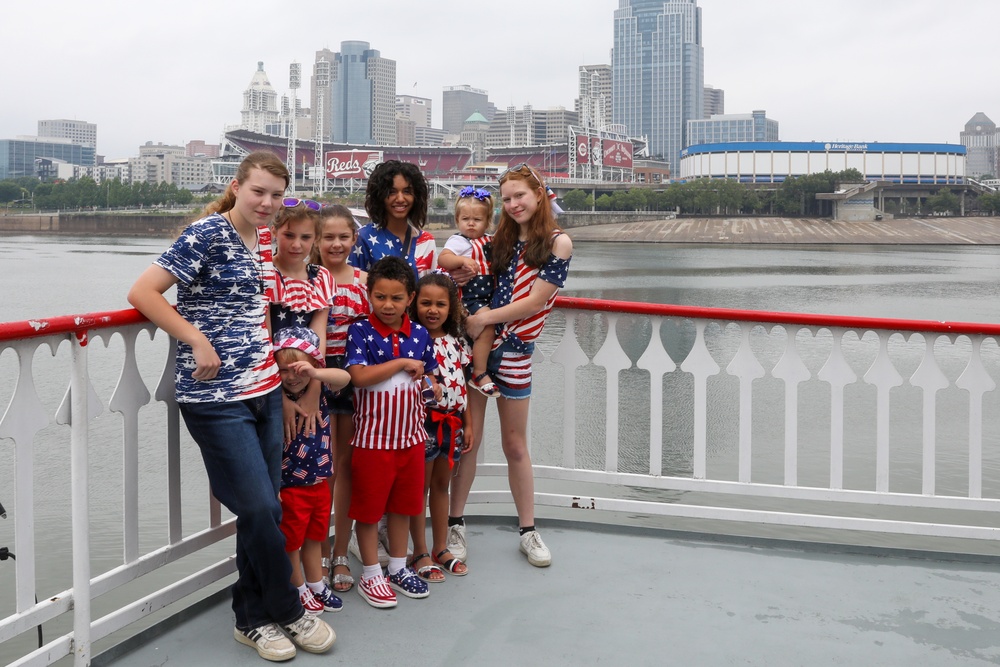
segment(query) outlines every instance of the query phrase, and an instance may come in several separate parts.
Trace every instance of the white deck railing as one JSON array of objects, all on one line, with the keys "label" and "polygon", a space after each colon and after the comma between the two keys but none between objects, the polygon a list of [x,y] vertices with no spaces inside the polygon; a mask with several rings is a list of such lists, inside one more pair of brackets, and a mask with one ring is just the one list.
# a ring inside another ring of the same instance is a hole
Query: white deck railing
[{"label": "white deck railing", "polygon": [[[990,525],[1000,505],[1000,420],[994,378],[1000,376],[1000,326],[853,318],[560,299],[536,353],[531,429],[538,506],[714,520],[980,540],[993,550],[999,531]],[[172,352],[160,333],[133,310],[0,325],[0,371],[9,373],[9,402],[0,423],[0,452],[13,443],[13,479],[0,484],[0,496],[13,520],[13,545],[6,544],[10,525],[0,519],[0,544],[17,553],[13,591],[0,584],[0,619],[0,651],[41,624],[69,626],[38,650],[15,657],[14,665],[46,665],[70,654],[78,665],[89,664],[95,642],[223,578],[236,569],[232,557],[212,555],[235,530],[206,492],[195,503],[202,510],[193,532],[183,530],[182,490],[196,474],[182,475],[182,434],[173,395]],[[49,564],[38,545],[49,492],[34,485],[40,469],[54,462],[38,460],[40,432],[50,428],[43,385],[65,394],[54,416],[64,443],[68,426],[70,447],[56,445],[71,469],[72,587],[50,591]],[[92,570],[91,545],[104,528],[96,529],[90,494],[95,482],[119,488],[121,558],[108,568]],[[151,547],[142,524],[144,497],[140,480],[152,474],[165,478],[166,508],[153,513],[167,528]],[[102,439],[119,439],[114,485],[97,479],[89,457],[101,444],[92,437],[98,429]],[[104,407],[92,380],[108,373],[118,374],[106,404],[120,416],[120,436],[95,426]],[[200,562],[151,590],[130,591],[135,581],[201,555]],[[505,473],[494,430],[488,427],[480,473],[485,478]],[[509,493],[485,482],[473,489],[472,503],[510,503]],[[166,450],[163,467],[150,473],[144,463],[152,444],[162,442]],[[57,359],[54,370],[35,370],[36,352],[47,347]],[[114,601],[99,612],[92,603],[104,595]],[[151,410],[156,433],[140,432]],[[146,378],[158,377],[153,407]],[[62,342],[70,341],[69,360],[59,358]],[[0,565],[0,583],[10,580],[8,564]],[[96,338],[115,348],[92,350]],[[58,381],[68,365],[69,389]]]}]

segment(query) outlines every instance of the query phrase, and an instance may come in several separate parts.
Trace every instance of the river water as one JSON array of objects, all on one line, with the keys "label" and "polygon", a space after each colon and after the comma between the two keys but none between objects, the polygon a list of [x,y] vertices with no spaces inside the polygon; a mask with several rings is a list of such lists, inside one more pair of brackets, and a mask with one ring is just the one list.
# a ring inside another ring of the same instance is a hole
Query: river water
[{"label": "river water", "polygon": [[[576,247],[564,295],[645,302],[760,310],[980,322],[1000,322],[999,247],[953,246],[763,246],[579,243]],[[124,295],[132,281],[169,243],[164,239],[45,236],[4,236],[0,238],[0,320],[7,321],[128,308]],[[106,411],[92,423],[91,452],[92,563],[98,572],[121,563],[121,419],[107,410],[107,402],[116,381],[122,344],[118,337],[91,345],[93,383]],[[52,424],[38,433],[33,449],[39,596],[49,595],[70,586],[68,429]],[[149,409],[140,412],[140,434],[153,434],[140,453],[140,548],[144,552],[161,544],[165,533],[165,458],[160,411]],[[197,450],[186,438],[182,443],[184,533],[189,534],[207,525],[207,487]],[[48,414],[53,416],[68,383],[68,345],[64,343],[53,357],[43,349],[34,358],[38,392]],[[152,392],[165,357],[162,334],[153,342],[140,335],[139,355],[142,374]],[[0,439],[0,502],[13,511],[13,444]],[[9,350],[0,356],[0,406],[7,406],[17,375],[15,355]],[[13,567],[0,562],[0,617],[13,611]],[[599,464],[604,437],[580,444],[579,459]],[[665,474],[683,474],[691,462],[665,452]],[[537,449],[536,461],[556,463],[562,440],[553,434],[553,447]],[[622,452],[622,471],[642,470],[642,453]],[[911,460],[896,468],[906,489],[917,482]],[[13,547],[13,520],[0,520],[0,545]],[[580,429],[602,429],[603,414],[581,416]],[[578,382],[607,382],[604,371],[582,370]],[[622,390],[644,391],[643,379],[625,377]],[[643,433],[642,418],[627,419],[623,428]],[[680,425],[679,441],[690,441],[689,425]],[[667,348],[678,364],[683,358],[683,340],[676,352]],[[869,462],[861,462],[855,473],[867,477]],[[914,419],[913,414],[893,413],[900,423]],[[0,646],[0,659],[11,656],[11,647]],[[206,565],[219,557],[205,554]],[[950,462],[961,469],[962,457]],[[807,395],[801,409],[810,409]]]}]

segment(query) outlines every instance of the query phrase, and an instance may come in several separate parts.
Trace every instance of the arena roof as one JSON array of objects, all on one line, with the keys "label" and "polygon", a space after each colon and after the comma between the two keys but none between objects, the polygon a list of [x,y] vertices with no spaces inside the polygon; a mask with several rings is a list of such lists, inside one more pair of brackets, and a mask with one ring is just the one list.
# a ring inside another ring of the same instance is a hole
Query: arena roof
[{"label": "arena roof", "polygon": [[884,153],[939,153],[965,155],[967,151],[965,146],[953,144],[933,143],[890,143],[868,142],[780,142],[733,142],[695,145],[681,150],[681,156],[705,153],[740,152],[832,152],[840,153],[853,152]]}]

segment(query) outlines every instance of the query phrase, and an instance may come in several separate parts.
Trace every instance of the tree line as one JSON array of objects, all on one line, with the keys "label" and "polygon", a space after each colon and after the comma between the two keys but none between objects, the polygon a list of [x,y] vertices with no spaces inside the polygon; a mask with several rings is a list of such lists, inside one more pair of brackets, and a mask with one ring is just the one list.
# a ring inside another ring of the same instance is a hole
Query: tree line
[{"label": "tree line", "polygon": [[30,177],[0,181],[0,203],[8,204],[16,202],[26,208],[30,206],[42,210],[55,210],[167,206],[176,205],[183,206],[193,202],[195,198],[191,191],[166,183],[124,183],[118,178],[100,183],[89,177],[83,177],[66,181],[44,182]]},{"label": "tree line", "polygon": [[[839,172],[825,171],[821,173],[789,178],[773,189],[764,190],[752,187],[732,179],[700,179],[684,182],[673,182],[658,191],[647,187],[600,195],[597,199],[583,190],[571,190],[562,197],[562,207],[569,211],[677,211],[683,214],[706,215],[770,214],[821,217],[830,215],[832,211],[831,203],[815,198],[818,193],[833,193],[839,185],[847,183],[862,183],[866,180],[857,169],[850,169]],[[886,213],[957,213],[960,209],[960,199],[946,188],[936,194],[924,199],[919,210],[901,210],[896,200],[886,199]],[[981,195],[967,200],[966,209],[993,213],[1000,212],[1000,193]]]}]

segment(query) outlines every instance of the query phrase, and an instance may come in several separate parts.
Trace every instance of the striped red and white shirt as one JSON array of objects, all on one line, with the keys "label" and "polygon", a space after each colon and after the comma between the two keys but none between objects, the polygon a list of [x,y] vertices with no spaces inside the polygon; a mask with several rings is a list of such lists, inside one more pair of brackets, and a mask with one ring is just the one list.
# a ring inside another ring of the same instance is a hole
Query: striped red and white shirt
[{"label": "striped red and white shirt", "polygon": [[360,280],[361,270],[355,268],[352,282],[347,284],[337,283],[330,304],[330,312],[328,317],[326,350],[328,367],[340,367],[332,362],[332,358],[345,356],[346,350],[348,328],[351,323],[367,316],[371,310],[366,287]]},{"label": "striped red and white shirt", "polygon": [[[426,437],[424,426],[426,410],[421,394],[421,385],[406,372],[400,371],[382,382],[366,387],[355,387],[353,423],[356,431],[351,446],[370,449],[403,449],[424,444]],[[345,368],[355,365],[371,366],[400,358],[410,358],[423,360],[425,374],[436,370],[437,364],[432,340],[425,328],[419,324],[413,323],[405,316],[399,330],[389,329],[372,314],[367,319],[355,322],[349,326]]]},{"label": "striped red and white shirt", "polygon": [[[530,293],[537,278],[552,284],[559,288],[563,287],[567,278],[570,259],[564,259],[551,254],[545,264],[540,267],[529,267],[523,260],[524,242],[518,241],[515,245],[515,252],[510,264],[497,278],[497,285],[493,295],[492,309],[496,309],[527,297]],[[554,304],[557,293],[553,293],[539,312],[529,317],[499,324],[496,328],[497,336],[492,348],[497,349],[504,341],[509,341],[516,350],[526,351],[529,345],[540,335],[548,315]]]}]

